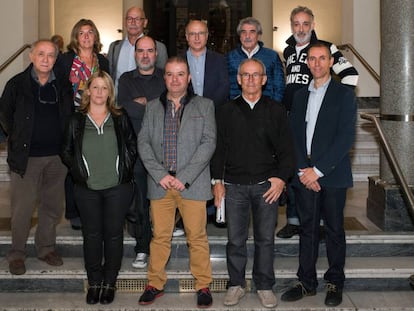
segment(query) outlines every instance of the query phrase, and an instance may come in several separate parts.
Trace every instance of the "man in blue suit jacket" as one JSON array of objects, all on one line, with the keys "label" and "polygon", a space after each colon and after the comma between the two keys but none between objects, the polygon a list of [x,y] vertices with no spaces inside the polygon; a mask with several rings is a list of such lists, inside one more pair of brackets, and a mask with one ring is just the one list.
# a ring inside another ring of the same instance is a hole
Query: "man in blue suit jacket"
[{"label": "man in blue suit jacket", "polygon": [[325,224],[327,253],[329,268],[323,277],[327,283],[327,295],[325,301],[326,306],[336,306],[342,302],[342,291],[345,278],[344,271],[346,247],[345,234],[343,226],[344,218],[343,214],[347,188],[352,187],[353,183],[349,153],[354,141],[356,117],[356,100],[353,90],[333,80],[330,74],[330,69],[333,63],[333,58],[328,47],[320,42],[314,44],[309,48],[307,62],[313,78],[309,86],[301,89],[295,93],[290,118],[296,147],[297,165],[297,174],[293,182],[296,196],[300,207],[298,211],[301,225],[300,238],[299,268],[297,274],[300,280],[296,285],[281,296],[283,301],[294,301],[307,296],[315,295],[318,284],[315,265],[318,257],[319,237],[319,223],[321,212]]},{"label": "man in blue suit jacket", "polygon": [[[211,99],[214,103],[216,109],[225,104],[229,99],[229,88],[230,90],[226,59],[223,55],[210,50],[206,47],[208,39],[208,28],[206,23],[200,20],[190,20],[186,27],[186,38],[188,45],[188,49],[185,55],[190,67],[191,81],[189,88],[193,90],[195,94]],[[209,216],[208,220],[213,222],[215,211],[214,202],[208,200],[207,205],[207,211]],[[216,226],[223,227],[224,225],[215,223]]]},{"label": "man in blue suit jacket", "polygon": [[226,61],[224,55],[215,52],[207,49],[206,45],[208,40],[208,31],[207,24],[200,20],[191,20],[186,27],[186,38],[188,45],[188,49],[185,56],[190,66],[191,82],[191,87],[195,94],[212,99],[216,108],[227,102],[229,98],[229,82]]}]

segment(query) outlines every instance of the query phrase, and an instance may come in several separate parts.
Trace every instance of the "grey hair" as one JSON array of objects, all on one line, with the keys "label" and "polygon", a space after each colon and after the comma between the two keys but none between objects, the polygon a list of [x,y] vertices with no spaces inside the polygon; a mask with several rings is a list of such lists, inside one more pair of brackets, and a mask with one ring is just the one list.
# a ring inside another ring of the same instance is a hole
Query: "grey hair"
[{"label": "grey hair", "polygon": [[314,20],[314,16],[312,10],[305,6],[299,6],[295,8],[294,8],[291,13],[290,18],[291,23],[292,23],[294,18],[297,14],[302,12],[308,14],[311,18],[312,23]]},{"label": "grey hair", "polygon": [[239,76],[241,73],[241,67],[246,63],[250,62],[254,62],[260,65],[263,71],[263,74],[266,75],[266,67],[263,62],[259,59],[255,58],[249,58],[242,60],[238,67],[238,71],[237,72]]},{"label": "grey hair", "polygon": [[57,57],[59,53],[59,49],[57,45],[52,41],[49,39],[39,39],[32,43],[30,48],[30,52],[33,52],[37,46],[39,44],[45,42],[50,43],[54,46],[55,50],[55,57]]},{"label": "grey hair", "polygon": [[255,26],[256,30],[258,35],[262,35],[262,27],[260,21],[253,17],[247,17],[240,20],[238,25],[237,28],[237,34],[240,36],[242,26],[245,24],[247,24]]}]

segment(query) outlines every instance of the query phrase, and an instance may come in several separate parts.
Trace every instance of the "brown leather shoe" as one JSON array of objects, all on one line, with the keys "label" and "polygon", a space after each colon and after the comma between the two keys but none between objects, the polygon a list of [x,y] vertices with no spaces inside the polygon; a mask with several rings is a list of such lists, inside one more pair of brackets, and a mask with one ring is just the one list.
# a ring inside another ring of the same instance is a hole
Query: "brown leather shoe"
[{"label": "brown leather shoe", "polygon": [[9,270],[11,274],[16,275],[20,275],[25,274],[26,270],[25,264],[23,259],[14,259],[9,262]]},{"label": "brown leather shoe", "polygon": [[43,257],[38,257],[38,259],[44,261],[48,264],[52,266],[59,266],[63,265],[63,260],[54,250]]}]

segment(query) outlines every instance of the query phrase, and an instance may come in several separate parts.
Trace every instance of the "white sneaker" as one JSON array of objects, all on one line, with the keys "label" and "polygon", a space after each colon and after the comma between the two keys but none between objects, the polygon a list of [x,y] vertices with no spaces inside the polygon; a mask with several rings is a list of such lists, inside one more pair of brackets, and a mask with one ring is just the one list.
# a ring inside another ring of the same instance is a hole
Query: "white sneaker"
[{"label": "white sneaker", "polygon": [[148,255],[145,253],[139,253],[136,255],[136,259],[132,262],[132,267],[137,268],[145,268],[147,265],[147,259]]},{"label": "white sneaker", "polygon": [[223,302],[225,306],[230,306],[237,305],[242,297],[244,297],[245,293],[245,289],[240,286],[233,286],[229,287],[226,294],[224,298],[224,302]]},{"label": "white sneaker", "polygon": [[257,290],[257,293],[260,299],[263,306],[267,308],[272,308],[276,307],[277,303],[277,299],[272,290]]},{"label": "white sneaker", "polygon": [[172,235],[173,237],[177,237],[184,236],[185,233],[183,229],[176,227],[175,227]]}]

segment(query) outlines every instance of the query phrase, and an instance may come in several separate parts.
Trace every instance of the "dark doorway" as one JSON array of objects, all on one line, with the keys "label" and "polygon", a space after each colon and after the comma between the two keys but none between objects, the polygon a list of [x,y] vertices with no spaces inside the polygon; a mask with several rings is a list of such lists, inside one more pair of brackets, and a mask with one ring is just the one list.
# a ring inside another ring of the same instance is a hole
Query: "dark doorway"
[{"label": "dark doorway", "polygon": [[236,32],[236,28],[240,19],[251,15],[252,11],[251,0],[210,0],[206,1],[182,0],[144,0],[144,9],[149,20],[147,32],[152,36],[166,45],[170,56],[175,55],[182,55],[187,48],[185,36],[185,26],[189,19],[201,19],[207,22],[209,29],[209,37],[208,48],[224,54],[238,45],[238,37]]}]

